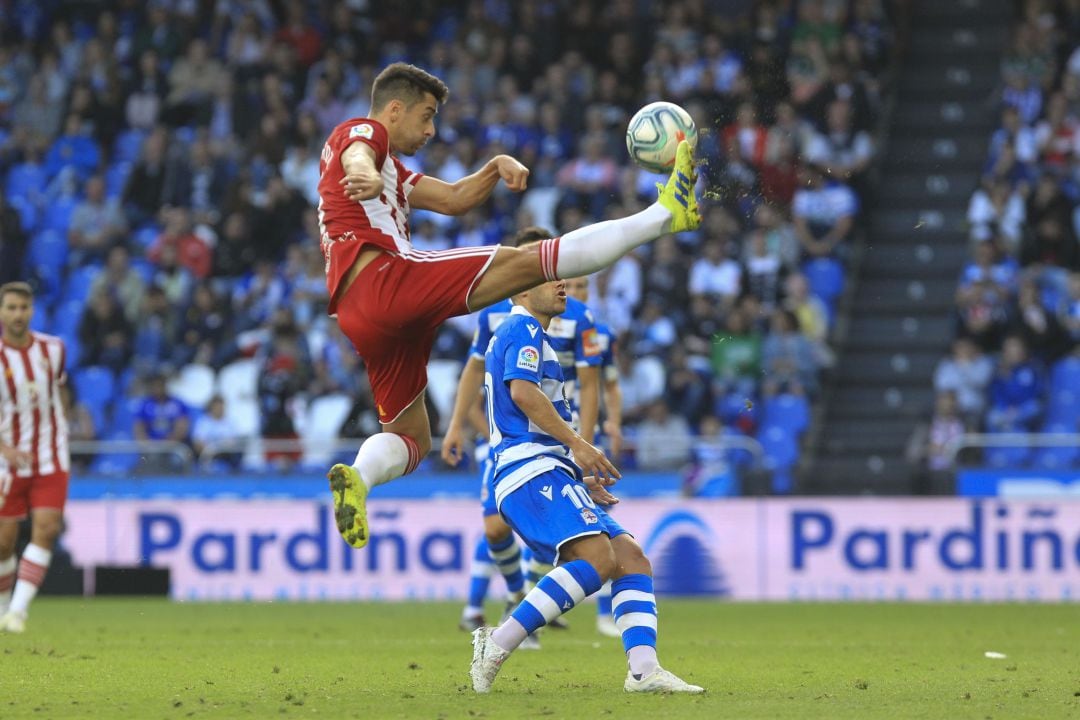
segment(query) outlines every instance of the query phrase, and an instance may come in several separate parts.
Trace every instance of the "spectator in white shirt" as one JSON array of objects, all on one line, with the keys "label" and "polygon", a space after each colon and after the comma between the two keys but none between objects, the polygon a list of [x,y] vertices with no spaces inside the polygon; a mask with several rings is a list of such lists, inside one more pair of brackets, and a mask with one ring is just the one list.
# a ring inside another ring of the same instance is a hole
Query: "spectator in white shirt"
[{"label": "spectator in white shirt", "polygon": [[794,194],[792,210],[794,226],[804,255],[812,258],[842,256],[846,254],[846,243],[854,224],[854,218],[858,208],[858,201],[853,191],[841,182],[827,182],[819,168],[809,164],[803,166],[799,173],[799,189]]},{"label": "spectator in white shirt", "polygon": [[742,268],[737,261],[724,255],[726,249],[724,240],[714,239],[706,242],[703,247],[703,256],[694,262],[691,268],[689,286],[691,296],[704,295],[719,301],[726,306],[730,306],[740,293],[742,280]]}]

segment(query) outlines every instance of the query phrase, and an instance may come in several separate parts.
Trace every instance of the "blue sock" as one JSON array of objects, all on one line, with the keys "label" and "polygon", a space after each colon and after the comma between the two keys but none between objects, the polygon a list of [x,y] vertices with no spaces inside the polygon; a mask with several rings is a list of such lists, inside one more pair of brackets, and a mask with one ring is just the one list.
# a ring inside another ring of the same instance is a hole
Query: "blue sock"
[{"label": "blue sock", "polygon": [[494,561],[496,567],[502,574],[506,583],[508,592],[514,594],[521,592],[524,584],[524,576],[522,572],[521,551],[512,532],[502,541],[497,544],[489,544],[490,559]]},{"label": "blue sock", "polygon": [[482,614],[484,601],[488,593],[491,578],[495,568],[490,556],[488,544],[486,538],[482,536],[476,546],[470,567],[470,577],[471,575],[468,603],[464,612],[464,616],[474,616]]},{"label": "blue sock", "polygon": [[612,617],[612,582],[608,580],[601,588],[596,595],[597,601],[597,605],[598,617]]},{"label": "blue sock", "polygon": [[515,649],[524,638],[556,617],[571,609],[586,597],[596,592],[603,583],[598,573],[588,562],[580,559],[559,566],[543,577],[534,589],[530,591],[508,620],[495,631],[492,637],[496,644],[508,651]]},{"label": "blue sock", "polygon": [[[621,632],[625,651],[630,655],[632,649],[641,647],[650,648],[654,659],[657,636],[657,611],[652,578],[644,574],[629,574],[612,581],[612,592],[613,612],[616,625]],[[640,673],[631,662],[633,672]]]}]

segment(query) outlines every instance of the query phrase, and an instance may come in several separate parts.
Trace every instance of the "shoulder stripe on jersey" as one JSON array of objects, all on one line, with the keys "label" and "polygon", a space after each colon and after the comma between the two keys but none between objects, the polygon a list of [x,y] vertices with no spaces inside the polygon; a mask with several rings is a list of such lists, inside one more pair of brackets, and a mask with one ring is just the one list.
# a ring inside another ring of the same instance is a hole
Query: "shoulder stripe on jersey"
[{"label": "shoulder stripe on jersey", "polygon": [[[40,405],[36,397],[32,397],[33,404],[31,438],[32,458],[31,474],[35,476],[40,476],[40,456],[38,450],[40,439]],[[19,350],[29,387],[34,388],[35,378],[32,364],[30,360],[28,348]]]},{"label": "shoulder stripe on jersey", "polygon": [[55,374],[45,343],[40,343],[41,352],[49,378],[49,405],[51,434],[50,435],[54,472],[59,472],[62,468],[59,457],[58,442],[58,425],[56,411],[56,389],[55,385],[57,372]]},{"label": "shoulder stripe on jersey", "polygon": [[5,378],[12,405],[15,410],[12,414],[12,427],[13,433],[12,446],[18,448],[21,440],[21,419],[18,410],[18,404],[15,384],[12,370],[5,346],[0,346],[0,365],[2,365],[2,371]]}]

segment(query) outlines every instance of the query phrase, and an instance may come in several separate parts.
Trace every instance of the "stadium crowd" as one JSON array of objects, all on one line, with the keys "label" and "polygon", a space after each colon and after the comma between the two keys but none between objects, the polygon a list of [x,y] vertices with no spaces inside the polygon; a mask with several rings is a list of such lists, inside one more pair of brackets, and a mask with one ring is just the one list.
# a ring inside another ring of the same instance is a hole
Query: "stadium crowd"
[{"label": "stadium crowd", "polygon": [[[412,240],[420,250],[498,242],[523,225],[540,224],[558,232],[641,209],[654,192],[655,177],[630,165],[622,142],[627,120],[640,105],[663,98],[686,106],[698,124],[705,220],[699,232],[664,238],[594,279],[594,312],[618,333],[627,435],[641,438],[636,455],[621,460],[645,468],[696,467],[691,489],[702,490],[725,457],[714,441],[726,433],[757,436],[776,470],[790,472],[831,352],[828,339],[875,152],[873,135],[890,59],[892,31],[886,0],[682,0],[664,3],[473,0],[466,2],[377,3],[249,0],[120,2],[110,11],[93,4],[58,0],[5,5],[0,46],[0,280],[30,279],[38,293],[35,326],[66,340],[80,439],[173,439],[201,449],[219,441],[245,437],[286,438],[313,432],[359,436],[374,432],[376,420],[361,362],[325,312],[326,294],[315,207],[320,149],[329,130],[343,119],[367,114],[371,79],[382,65],[405,58],[446,79],[452,96],[437,120],[438,137],[406,164],[452,182],[495,153],[511,153],[532,169],[528,193],[497,192],[485,209],[457,218],[415,211]],[[1061,249],[1074,239],[1071,134],[1080,66],[1075,55],[1063,74],[1029,27],[1007,66],[1006,114],[979,200],[981,262],[966,283],[1006,305],[1016,288],[1050,317],[1072,297],[1061,331],[1076,338],[1079,283]],[[439,368],[464,358],[472,328],[463,317],[446,325],[433,356],[433,407],[440,409]],[[1001,332],[974,333],[984,351],[997,350]],[[1017,237],[1015,214],[1027,211],[1031,236]],[[298,453],[271,454],[274,465],[296,462]],[[119,469],[103,455],[93,469]],[[1039,99],[1015,88],[1019,76]]]},{"label": "stadium crowd", "polygon": [[[953,460],[947,443],[965,432],[1012,433],[1038,432],[1075,433],[1080,430],[1080,165],[1080,51],[1075,44],[1080,17],[1075,4],[1025,0],[1016,4],[1019,11],[1007,52],[1001,64],[1000,123],[990,141],[983,174],[967,208],[971,254],[959,280],[956,296],[956,332],[951,354],[940,362],[935,372],[936,405],[931,424],[926,466],[932,471],[948,470]],[[1073,447],[1032,448],[1021,442],[1013,447],[987,447],[982,460],[992,467],[1059,469],[1080,464],[1080,449]]]}]

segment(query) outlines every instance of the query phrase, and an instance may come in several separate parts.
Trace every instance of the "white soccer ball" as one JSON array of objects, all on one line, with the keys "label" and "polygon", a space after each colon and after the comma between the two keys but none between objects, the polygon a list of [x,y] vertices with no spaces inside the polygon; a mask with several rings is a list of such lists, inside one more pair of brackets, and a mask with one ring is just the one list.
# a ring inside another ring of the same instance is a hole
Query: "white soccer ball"
[{"label": "white soccer ball", "polygon": [[630,120],[626,135],[626,142],[629,155],[636,164],[649,171],[659,173],[668,173],[674,164],[676,152],[679,142],[685,139],[690,143],[691,149],[696,148],[697,138],[697,129],[689,113],[681,107],[670,102],[658,101],[643,107]]}]

